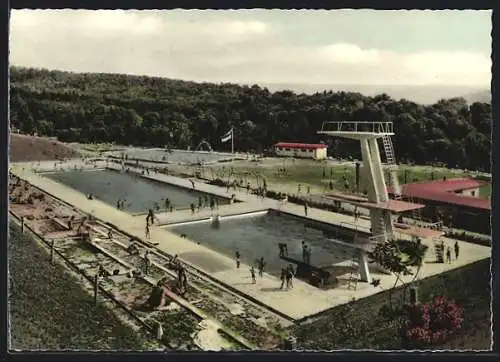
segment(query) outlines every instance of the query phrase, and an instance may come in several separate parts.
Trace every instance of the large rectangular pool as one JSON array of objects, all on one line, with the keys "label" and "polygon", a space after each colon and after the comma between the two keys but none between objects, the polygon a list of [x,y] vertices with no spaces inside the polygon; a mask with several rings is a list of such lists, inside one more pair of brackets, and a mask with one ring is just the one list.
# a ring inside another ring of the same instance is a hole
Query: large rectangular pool
[{"label": "large rectangular pool", "polygon": [[154,208],[155,201],[163,209],[165,204],[164,201],[168,197],[177,210],[189,208],[191,203],[198,204],[199,198],[212,197],[221,205],[230,203],[228,199],[194,190],[184,188],[156,181],[146,179],[136,174],[130,173],[122,173],[115,171],[107,170],[85,171],[70,171],[41,174],[44,176],[87,195],[92,193],[95,198],[115,207],[118,199],[126,199],[125,210],[131,213],[137,213],[146,212],[150,208]]},{"label": "large rectangular pool", "polygon": [[266,264],[266,272],[278,276],[281,270],[287,263],[280,258],[278,244],[283,243],[287,244],[288,256],[302,261],[302,240],[311,248],[311,264],[316,266],[325,267],[353,258],[354,252],[352,248],[336,243],[324,236],[323,231],[318,228],[307,227],[303,221],[289,215],[271,212],[258,215],[223,218],[221,219],[219,228],[214,228],[209,221],[167,226],[166,229],[178,235],[185,235],[185,237],[226,255],[234,258],[236,250],[240,253],[242,262],[252,264],[257,258],[264,257]]},{"label": "large rectangular pool", "polygon": [[211,163],[226,160],[231,160],[235,158],[235,156],[229,153],[222,153],[198,151],[177,150],[151,149],[135,149],[133,148],[120,151],[114,151],[107,154],[117,157],[121,157],[122,153],[123,153],[132,159],[136,159],[149,161],[165,162],[179,164],[190,164],[188,165],[203,163]]}]

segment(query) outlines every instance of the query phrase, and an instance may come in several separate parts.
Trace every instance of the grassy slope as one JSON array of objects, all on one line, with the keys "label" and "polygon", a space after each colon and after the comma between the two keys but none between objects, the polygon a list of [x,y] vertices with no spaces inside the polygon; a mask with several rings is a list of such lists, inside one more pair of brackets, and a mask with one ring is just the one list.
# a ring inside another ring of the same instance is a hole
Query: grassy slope
[{"label": "grassy slope", "polygon": [[37,161],[43,161],[74,157],[78,156],[78,152],[75,150],[58,141],[45,138],[28,136],[27,135],[11,134],[10,151],[10,162]]},{"label": "grassy slope", "polygon": [[62,265],[57,264],[53,266],[48,262],[48,255],[33,239],[26,235],[22,235],[17,227],[11,225],[8,249],[9,255],[9,270],[11,281],[11,287],[9,295],[11,332],[11,349],[50,349],[54,350],[65,349],[103,350],[118,349],[142,349],[147,347],[147,337],[125,325],[107,308],[101,305],[94,306],[92,296],[85,292],[74,277],[69,274]]}]

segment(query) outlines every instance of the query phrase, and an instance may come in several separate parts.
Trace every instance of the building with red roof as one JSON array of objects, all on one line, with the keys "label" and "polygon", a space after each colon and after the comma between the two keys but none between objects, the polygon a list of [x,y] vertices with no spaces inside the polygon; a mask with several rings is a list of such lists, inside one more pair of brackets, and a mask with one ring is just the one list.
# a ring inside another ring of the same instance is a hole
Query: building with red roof
[{"label": "building with red roof", "polygon": [[325,144],[318,144],[296,143],[279,142],[272,146],[274,152],[277,156],[286,157],[306,158],[310,158],[319,160],[327,158],[327,150],[328,146]]},{"label": "building with red roof", "polygon": [[[491,233],[490,219],[491,209],[490,199],[479,197],[479,188],[488,184],[480,180],[460,178],[462,179],[448,179],[420,182],[405,184],[401,186],[401,195],[404,200],[425,204],[424,214],[431,218],[444,217],[449,219],[451,223],[457,227],[473,231]],[[392,188],[388,189],[389,194],[393,194]]]}]

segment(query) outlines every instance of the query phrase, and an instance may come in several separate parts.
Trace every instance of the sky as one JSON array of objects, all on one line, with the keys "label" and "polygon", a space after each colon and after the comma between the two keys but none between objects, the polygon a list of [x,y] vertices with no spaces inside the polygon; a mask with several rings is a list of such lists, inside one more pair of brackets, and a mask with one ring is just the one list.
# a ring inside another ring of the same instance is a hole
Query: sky
[{"label": "sky", "polygon": [[181,10],[145,11],[29,10],[12,10],[10,26],[10,61],[12,65],[82,72],[122,73],[209,82],[227,82],[256,84],[355,84],[378,85],[459,85],[489,88],[491,80],[491,11],[467,11],[447,10],[443,11],[305,10],[256,10],[219,11]]}]

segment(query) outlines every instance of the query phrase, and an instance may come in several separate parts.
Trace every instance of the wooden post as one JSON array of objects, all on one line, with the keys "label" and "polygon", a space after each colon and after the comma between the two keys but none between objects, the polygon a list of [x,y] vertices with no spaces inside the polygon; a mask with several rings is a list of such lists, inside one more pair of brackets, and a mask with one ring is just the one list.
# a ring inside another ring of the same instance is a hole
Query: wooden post
[{"label": "wooden post", "polygon": [[50,260],[51,264],[54,264],[54,254],[55,240],[52,240],[51,243]]},{"label": "wooden post", "polygon": [[98,288],[99,278],[99,274],[97,273],[94,278],[94,304],[97,305]]}]

